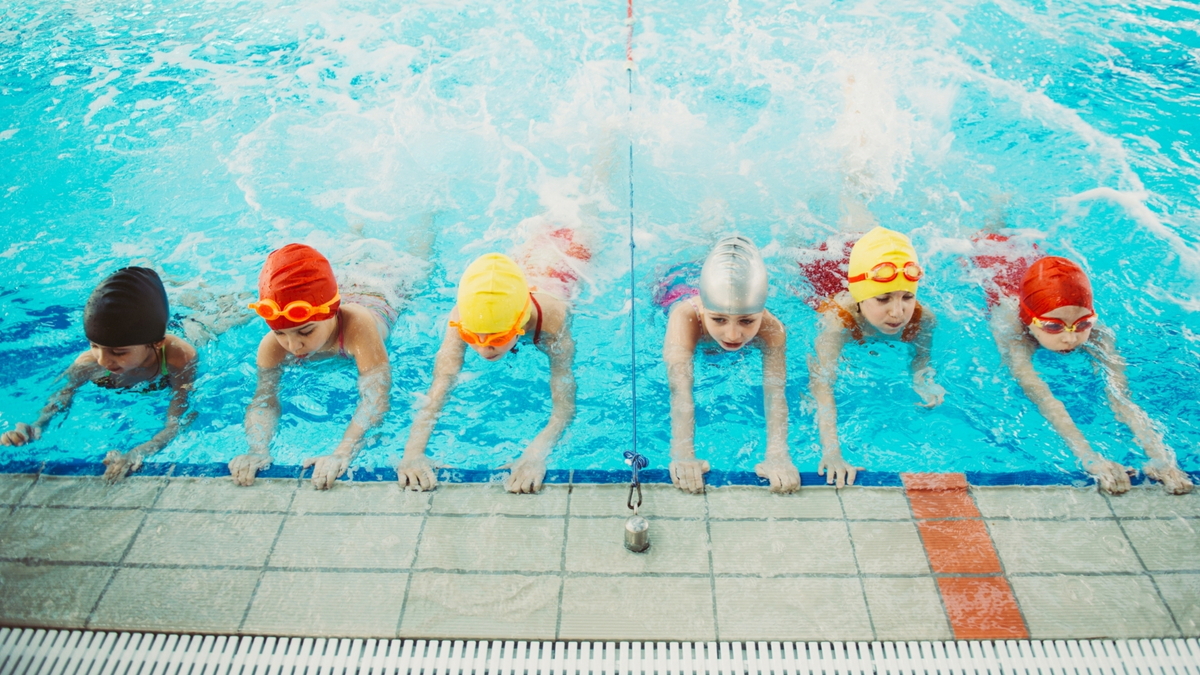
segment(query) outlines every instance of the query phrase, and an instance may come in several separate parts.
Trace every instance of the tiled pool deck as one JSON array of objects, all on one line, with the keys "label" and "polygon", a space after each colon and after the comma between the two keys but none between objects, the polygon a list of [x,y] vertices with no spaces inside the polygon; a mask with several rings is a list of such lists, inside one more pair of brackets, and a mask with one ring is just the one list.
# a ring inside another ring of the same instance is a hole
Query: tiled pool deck
[{"label": "tiled pool deck", "polygon": [[46,627],[319,636],[635,640],[937,640],[978,637],[1082,638],[1187,637],[1200,635],[1200,493],[1175,498],[1150,485],[1113,498],[1089,489],[909,485],[906,489],[805,487],[798,495],[777,496],[755,487],[725,487],[690,496],[667,486],[646,486],[643,513],[651,520],[651,550],[632,554],[621,545],[627,487],[619,485],[547,486],[539,496],[507,496],[497,485],[442,485],[433,493],[401,492],[394,483],[340,483],[325,493],[295,479],[261,479],[251,488],[237,488],[227,479],[136,477],[112,487],[97,478],[5,475],[0,477],[0,624]]}]

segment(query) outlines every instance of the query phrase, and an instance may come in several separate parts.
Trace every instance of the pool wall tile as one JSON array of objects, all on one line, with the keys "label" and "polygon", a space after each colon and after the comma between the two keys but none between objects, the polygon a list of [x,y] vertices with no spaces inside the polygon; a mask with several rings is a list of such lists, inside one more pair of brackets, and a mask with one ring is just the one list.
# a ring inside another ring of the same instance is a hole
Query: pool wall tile
[{"label": "pool wall tile", "polygon": [[102,507],[121,508],[138,508],[150,506],[166,482],[164,478],[150,478],[134,476],[112,484],[92,477],[83,478],[48,476],[42,475],[26,495],[22,504],[28,506],[66,506],[88,508]]},{"label": "pool wall tile", "polygon": [[808,520],[843,519],[843,512],[835,489],[830,487],[802,487],[798,492],[791,494],[778,494],[756,487],[731,486],[720,488],[710,488],[707,492],[710,518],[715,520],[728,519],[804,519]]},{"label": "pool wall tile", "polygon": [[0,624],[40,627],[84,629],[90,612],[115,571],[113,567],[38,564],[28,565],[18,562],[0,562]]},{"label": "pool wall tile", "polygon": [[88,626],[91,630],[152,631],[167,625],[180,632],[202,632],[233,633],[238,630],[260,575],[258,570],[220,570],[132,569],[120,569],[106,590]]},{"label": "pool wall tile", "polygon": [[439,486],[433,496],[431,513],[438,514],[552,516],[564,516],[566,512],[568,486],[545,486],[538,494],[515,494],[507,492],[500,483],[492,484],[451,484]]},{"label": "pool wall tile", "polygon": [[264,564],[277,535],[284,516],[280,514],[151,512],[124,562],[131,563],[148,563],[186,566],[193,565],[259,566]]},{"label": "pool wall tile", "polygon": [[566,552],[566,568],[568,572],[624,574],[663,573],[710,574],[708,533],[704,522],[688,520],[652,520],[650,527],[651,548],[642,553],[631,552],[624,547],[624,530],[625,518],[574,518],[569,522]]},{"label": "pool wall tile", "polygon": [[297,486],[297,481],[284,479],[260,479],[250,486],[238,486],[229,478],[172,478],[154,505],[155,510],[236,511],[246,511],[283,512],[287,510]]},{"label": "pool wall tile", "polygon": [[562,580],[558,575],[478,574],[457,574],[430,572],[415,572],[398,632],[401,637],[445,638],[474,638],[485,636],[497,639],[552,639],[555,634]]},{"label": "pool wall tile", "polygon": [[716,582],[717,616],[722,640],[820,640],[829,635],[839,635],[841,640],[873,640],[873,634],[861,585],[858,579],[818,578],[757,579],[717,577]]},{"label": "pool wall tile", "polygon": [[1011,581],[1033,639],[1077,639],[1116,635],[1127,638],[1178,637],[1179,633],[1166,608],[1159,599],[1150,579],[1143,575],[1110,575],[1098,576],[1057,575],[1031,577],[1013,576]]},{"label": "pool wall tile", "polygon": [[241,632],[253,634],[367,638],[395,637],[408,581],[407,573],[321,572],[268,571],[263,575]]},{"label": "pool wall tile", "polygon": [[479,517],[427,516],[415,567],[425,569],[458,570],[512,571],[518,572],[557,571],[561,569],[565,519],[517,517],[495,515]]},{"label": "pool wall tile", "polygon": [[937,584],[932,577],[885,578],[866,578],[862,579],[876,640],[948,640],[953,638]]},{"label": "pool wall tile", "polygon": [[710,578],[621,576],[579,576],[566,578],[563,588],[559,640],[714,640],[716,635],[711,582]]},{"label": "pool wall tile", "polygon": [[1065,522],[993,520],[987,523],[1007,574],[1038,572],[1049,573],[1138,572],[1143,570],[1132,547],[1114,520],[1069,521]]},{"label": "pool wall tile", "polygon": [[273,567],[328,568],[405,569],[411,567],[416,554],[416,545],[422,522],[421,516],[390,516],[368,515],[348,516],[330,515],[289,516],[270,556],[269,565]]},{"label": "pool wall tile", "polygon": [[145,517],[143,511],[130,509],[89,510],[31,507],[19,507],[7,518],[0,522],[0,555],[9,558],[28,558],[64,562],[101,562],[114,563],[120,560]]},{"label": "pool wall tile", "polygon": [[714,521],[709,524],[712,538],[714,573],[719,574],[746,574],[767,577],[790,574],[837,574],[856,575],[857,571],[845,522],[763,521]]}]

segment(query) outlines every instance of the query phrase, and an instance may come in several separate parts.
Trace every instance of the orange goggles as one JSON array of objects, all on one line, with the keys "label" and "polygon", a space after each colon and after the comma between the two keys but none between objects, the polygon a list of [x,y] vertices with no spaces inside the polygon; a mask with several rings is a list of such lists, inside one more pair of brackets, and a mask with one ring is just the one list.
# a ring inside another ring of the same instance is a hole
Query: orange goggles
[{"label": "orange goggles", "polygon": [[923,270],[916,262],[908,261],[901,268],[890,262],[883,262],[872,268],[869,272],[849,277],[848,281],[852,283],[869,280],[881,283],[887,283],[896,279],[901,273],[908,281],[917,282],[923,275]]},{"label": "orange goggles", "polygon": [[525,333],[522,322],[529,307],[529,301],[527,300],[525,307],[518,316],[512,328],[504,332],[485,334],[478,334],[465,329],[460,322],[450,320],[447,325],[456,329],[461,339],[469,345],[475,346],[498,347],[505,345],[514,338]]},{"label": "orange goggles", "polygon": [[261,299],[257,302],[248,304],[248,308],[253,310],[264,319],[270,321],[283,317],[295,323],[302,323],[319,314],[329,314],[331,306],[340,300],[340,291],[332,299],[321,305],[315,306],[304,300],[292,301],[282,308],[272,299]]}]

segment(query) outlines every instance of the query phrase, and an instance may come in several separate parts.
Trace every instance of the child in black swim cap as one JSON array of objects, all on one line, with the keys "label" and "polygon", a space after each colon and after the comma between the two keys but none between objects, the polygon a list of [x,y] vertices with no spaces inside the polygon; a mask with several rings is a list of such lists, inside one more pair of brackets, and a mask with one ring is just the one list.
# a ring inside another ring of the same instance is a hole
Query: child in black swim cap
[{"label": "child in black swim cap", "polygon": [[188,404],[188,396],[192,387],[197,359],[196,350],[184,340],[166,333],[169,305],[164,287],[157,273],[142,267],[128,267],[117,271],[94,289],[84,309],[84,330],[91,347],[78,356],[64,374],[67,384],[53,396],[33,424],[18,423],[14,429],[0,434],[0,445],[21,446],[40,438],[42,431],[55,415],[68,409],[76,390],[88,382],[109,388],[127,388],[147,382],[147,390],[171,389],[172,395],[166,426],[151,439],[126,452],[109,451],[104,459],[106,480],[115,481],[140,468],[143,458],[158,451],[175,437]]}]

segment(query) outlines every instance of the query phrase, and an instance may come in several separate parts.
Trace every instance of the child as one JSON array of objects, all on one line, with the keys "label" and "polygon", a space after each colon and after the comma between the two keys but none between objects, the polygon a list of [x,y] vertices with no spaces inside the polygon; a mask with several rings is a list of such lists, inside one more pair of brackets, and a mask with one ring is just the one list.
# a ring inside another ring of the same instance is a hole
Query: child
[{"label": "child", "polygon": [[591,256],[588,247],[577,240],[573,229],[559,227],[533,236],[517,257],[538,272],[530,275],[543,287],[558,290],[559,296],[529,285],[526,275],[513,259],[498,253],[485,254],[471,263],[464,272],[458,288],[457,303],[450,313],[447,329],[435,359],[433,378],[425,406],[416,414],[398,471],[399,486],[428,491],[436,486],[434,467],[426,455],[427,445],[437,419],[463,367],[467,345],[487,361],[500,361],[523,337],[549,357],[550,387],[553,406],[548,425],[539,432],[512,466],[504,488],[512,493],[533,493],[541,490],[546,470],[546,459],[575,415],[576,386],[572,369],[575,347],[570,328],[570,311],[567,299],[583,265]]},{"label": "child", "polygon": [[672,302],[663,349],[671,395],[671,454],[670,473],[674,486],[688,492],[699,493],[704,491],[704,475],[710,468],[708,460],[696,460],[694,447],[695,423],[693,392],[695,349],[700,342],[715,343],[729,353],[751,345],[762,351],[764,402],[767,424],[767,444],[764,461],[756,465],[756,474],[770,481],[771,491],[789,493],[800,487],[799,473],[791,459],[787,445],[788,415],[785,390],[786,378],[786,337],[783,325],[765,306],[768,290],[767,272],[758,249],[748,238],[731,235],[719,241],[707,257],[701,270],[698,289],[676,282],[679,271],[667,276],[673,286],[661,285],[656,299],[665,309]]},{"label": "child", "polygon": [[[272,464],[270,446],[280,418],[278,391],[283,368],[331,358],[353,358],[359,373],[359,404],[340,442],[330,454],[304,459],[303,468],[313,467],[312,483],[316,489],[329,489],[345,471],[361,447],[367,431],[379,424],[390,408],[391,372],[385,342],[398,315],[393,299],[368,284],[347,284],[343,295],[329,261],[315,249],[303,244],[290,244],[270,253],[259,277],[259,301],[249,305],[266,321],[271,330],[260,342],[257,357],[258,380],[255,395],[247,409],[245,426],[250,452],[231,459],[229,469],[235,484],[253,485],[256,472]],[[390,250],[384,242],[364,240],[383,250]]]},{"label": "child", "polygon": [[[945,390],[933,382],[934,371],[929,367],[930,350],[935,322],[934,314],[915,300],[918,282],[924,274],[908,237],[898,232],[877,226],[857,240],[850,252],[844,284],[833,288],[819,278],[812,278],[814,289],[829,291],[830,295],[815,303],[821,315],[821,328],[815,344],[815,358],[810,360],[810,388],[817,403],[817,419],[823,455],[818,467],[818,475],[827,475],[827,483],[840,487],[853,484],[860,467],[855,467],[843,459],[838,438],[836,404],[833,393],[838,361],[848,339],[860,342],[868,340],[896,340],[914,345],[910,366],[914,389],[921,398],[923,407],[934,407],[943,402]],[[806,272],[827,268],[801,265]]]},{"label": "child", "polygon": [[[1143,410],[1132,401],[1125,373],[1125,362],[1116,349],[1114,333],[1098,323],[1089,278],[1079,265],[1065,258],[1045,256],[1029,264],[1036,252],[1026,257],[997,255],[994,250],[1008,241],[1001,235],[992,234],[978,244],[987,254],[974,257],[975,264],[992,273],[992,283],[986,287],[991,315],[989,324],[1004,362],[1025,392],[1090,474],[1095,477],[1100,488],[1115,495],[1130,490],[1130,477],[1124,467],[1099,455],[1086,440],[1063,405],[1031,364],[1034,352],[1040,347],[1062,354],[1081,348],[1105,370],[1107,400],[1117,419],[1127,425],[1150,460],[1142,468],[1147,476],[1162,483],[1168,494],[1186,494],[1194,488],[1189,476],[1177,467],[1174,455]],[[1029,267],[1020,277],[1020,269]]]},{"label": "child", "polygon": [[88,381],[105,388],[128,389],[142,384],[144,391],[172,390],[166,426],[150,439],[123,453],[117,450],[109,451],[104,459],[106,480],[113,482],[140,468],[144,458],[160,450],[176,436],[188,405],[188,398],[193,385],[197,361],[196,349],[182,339],[165,333],[169,312],[167,296],[159,275],[148,268],[126,267],[109,276],[94,289],[84,309],[84,331],[90,343],[90,349],[79,355],[63,375],[67,383],[43,409],[33,424],[18,423],[15,429],[0,435],[0,445],[20,446],[40,438],[42,431],[55,415],[68,409],[77,390]]}]

